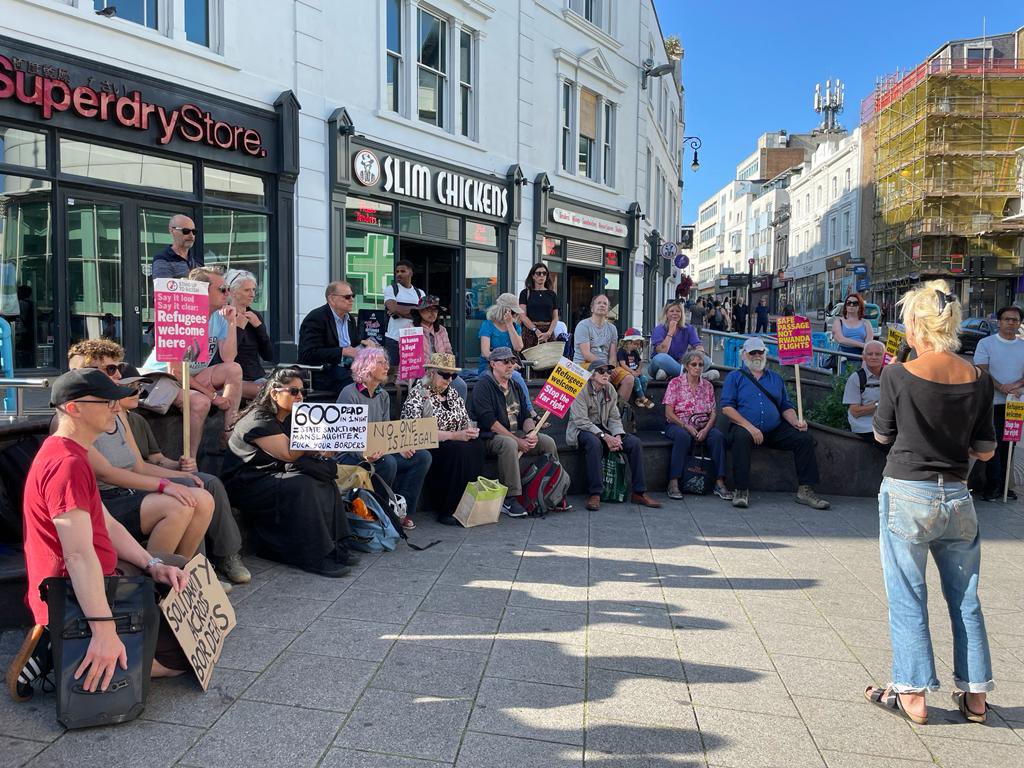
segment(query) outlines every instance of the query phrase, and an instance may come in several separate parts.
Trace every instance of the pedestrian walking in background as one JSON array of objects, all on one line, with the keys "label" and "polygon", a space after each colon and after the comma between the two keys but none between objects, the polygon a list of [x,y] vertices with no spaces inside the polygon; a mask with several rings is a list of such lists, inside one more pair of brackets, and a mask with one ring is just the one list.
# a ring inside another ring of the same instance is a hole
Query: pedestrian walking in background
[{"label": "pedestrian walking in background", "polygon": [[749,312],[748,306],[743,301],[741,297],[737,301],[733,311],[733,321],[734,331],[738,333],[747,333],[747,323]]},{"label": "pedestrian walking in background", "polygon": [[769,333],[769,317],[770,313],[767,298],[761,298],[755,311],[756,319],[755,333]]},{"label": "pedestrian walking in background", "polygon": [[[979,341],[973,359],[977,366],[991,375],[994,387],[993,402],[994,434],[998,443],[996,455],[985,464],[985,482],[983,497],[985,501],[993,501],[1001,495],[1007,464],[1009,443],[1001,439],[1004,427],[1007,395],[1019,395],[1024,389],[1024,341],[1017,336],[1024,313],[1019,307],[1009,306],[997,310],[998,332]],[[1009,499],[1016,500],[1018,495],[1011,489],[1006,493]]]},{"label": "pedestrian walking in background", "polygon": [[887,687],[868,687],[863,694],[869,701],[902,713],[914,723],[927,723],[926,693],[939,689],[929,628],[926,570],[928,552],[934,558],[952,624],[953,644],[954,700],[965,720],[984,723],[987,710],[986,693],[994,688],[988,641],[979,597],[980,543],[976,512],[966,483],[969,459],[990,460],[996,447],[992,416],[993,378],[957,356],[961,308],[946,282],[938,279],[907,293],[900,302],[908,345],[917,353],[914,361],[890,364],[882,371],[879,404],[873,420],[876,441],[892,444],[879,493],[881,561],[889,607],[890,636],[893,656],[891,681]]}]

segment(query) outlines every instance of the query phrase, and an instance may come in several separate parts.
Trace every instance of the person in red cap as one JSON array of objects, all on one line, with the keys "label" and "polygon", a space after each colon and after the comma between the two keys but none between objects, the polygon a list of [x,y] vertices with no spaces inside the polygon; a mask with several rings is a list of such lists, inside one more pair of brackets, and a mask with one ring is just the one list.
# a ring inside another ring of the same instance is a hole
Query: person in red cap
[{"label": "person in red cap", "polygon": [[645,395],[649,378],[641,372],[642,363],[640,351],[645,340],[639,330],[635,328],[629,328],[619,343],[619,347],[617,351],[617,366],[611,371],[611,383],[617,388],[620,398],[627,404],[633,396],[635,405],[647,409],[653,408],[655,403]]}]

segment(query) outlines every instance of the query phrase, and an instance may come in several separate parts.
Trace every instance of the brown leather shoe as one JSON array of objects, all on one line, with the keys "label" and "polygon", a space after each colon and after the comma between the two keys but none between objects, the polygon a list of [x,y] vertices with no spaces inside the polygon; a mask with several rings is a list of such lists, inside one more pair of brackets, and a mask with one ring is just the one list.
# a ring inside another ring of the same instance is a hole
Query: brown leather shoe
[{"label": "brown leather shoe", "polygon": [[593,494],[588,497],[586,504],[586,509],[592,511],[596,511],[600,509],[600,494]]},{"label": "brown leather shoe", "polygon": [[653,499],[645,493],[632,493],[629,502],[651,508],[660,508],[663,506],[662,502]]}]

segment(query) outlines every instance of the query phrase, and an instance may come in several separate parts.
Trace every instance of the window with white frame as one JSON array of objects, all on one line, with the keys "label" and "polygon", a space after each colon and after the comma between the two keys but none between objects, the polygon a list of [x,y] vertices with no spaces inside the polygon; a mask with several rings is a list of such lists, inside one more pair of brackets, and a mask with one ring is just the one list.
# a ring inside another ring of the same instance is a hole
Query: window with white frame
[{"label": "window with white frame", "polygon": [[652,150],[649,145],[646,151],[645,174],[646,185],[644,206],[646,211],[650,211],[653,196],[651,191],[653,187],[652,168]]},{"label": "window with white frame", "polygon": [[605,32],[610,33],[610,27],[611,15],[609,7],[611,0],[568,0],[569,8],[595,26]]},{"label": "window with white frame", "polygon": [[474,134],[474,118],[476,110],[476,100],[474,88],[475,79],[474,54],[474,36],[470,31],[463,29],[459,31],[460,43],[460,133],[467,138],[472,138]]},{"label": "window with white frame", "polygon": [[578,162],[577,171],[579,175],[589,178],[596,178],[596,159],[595,152],[598,134],[598,99],[597,94],[586,89],[581,89],[579,99]]},{"label": "window with white frame", "polygon": [[829,246],[830,252],[836,251],[838,247],[838,224],[836,216],[831,216],[829,222]]},{"label": "window with white frame", "polygon": [[844,175],[844,185],[843,189],[844,193],[850,192],[851,186],[851,169],[847,168]]},{"label": "window with white frame", "polygon": [[386,0],[386,108],[397,113],[401,111],[402,69],[403,65],[402,44],[402,0]]},{"label": "window with white frame", "polygon": [[423,9],[417,9],[418,44],[417,57],[417,111],[420,121],[445,129],[445,113],[447,101],[448,83],[447,39],[448,35],[448,25],[446,21]]},{"label": "window with white frame", "polygon": [[833,201],[838,198],[838,177],[833,175],[832,180],[832,190],[831,192],[832,196]]},{"label": "window with white frame", "polygon": [[571,172],[575,161],[573,146],[573,123],[575,115],[575,86],[571,81],[563,81],[561,91],[561,123],[562,145],[562,166],[563,170]]},{"label": "window with white frame", "polygon": [[850,211],[844,211],[842,215],[843,228],[842,241],[843,247],[849,247],[851,239],[851,216]]},{"label": "window with white frame", "polygon": [[98,12],[111,7],[115,9],[117,18],[156,30],[158,29],[158,21],[162,20],[158,8],[158,0],[93,0],[94,10]]},{"label": "window with white frame", "polygon": [[[173,37],[175,33],[172,23],[179,0],[93,0],[93,9],[98,12],[108,9],[116,9],[116,18],[151,29],[167,37]],[[223,0],[180,0],[183,14],[181,28],[184,33],[184,40],[219,52],[220,23],[222,16]]]},{"label": "window with white frame", "polygon": [[603,183],[609,187],[614,186],[615,178],[615,163],[614,150],[615,128],[615,105],[611,102],[605,101],[603,107],[604,114],[602,144],[603,148],[602,155],[602,171]]},{"label": "window with white frame", "polygon": [[822,201],[822,186],[819,184],[816,189],[816,205],[821,205]]}]

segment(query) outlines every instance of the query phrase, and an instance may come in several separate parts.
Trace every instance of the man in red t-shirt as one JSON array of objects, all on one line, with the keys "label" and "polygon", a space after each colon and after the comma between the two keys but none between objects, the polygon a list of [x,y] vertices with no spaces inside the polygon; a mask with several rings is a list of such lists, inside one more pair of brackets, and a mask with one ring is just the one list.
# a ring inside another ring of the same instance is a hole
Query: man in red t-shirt
[{"label": "man in red t-shirt", "polygon": [[[57,378],[51,390],[51,404],[60,416],[56,432],[44,442],[29,471],[24,492],[24,548],[29,586],[26,599],[36,622],[7,672],[8,689],[17,702],[29,699],[33,692],[32,683],[44,676],[52,666],[45,628],[49,621],[48,608],[39,595],[39,584],[49,576],[68,576],[86,617],[111,617],[111,610],[105,595],[103,577],[117,573],[118,559],[137,567],[159,582],[181,591],[187,580],[185,572],[152,556],[104,509],[86,453],[98,435],[113,428],[119,400],[132,394],[131,388],[120,386],[98,369],[76,369]],[[75,673],[86,691],[106,690],[117,666],[127,670],[126,649],[116,633],[113,621],[89,621],[92,637],[85,657]],[[153,676],[181,674],[154,661]]]}]

